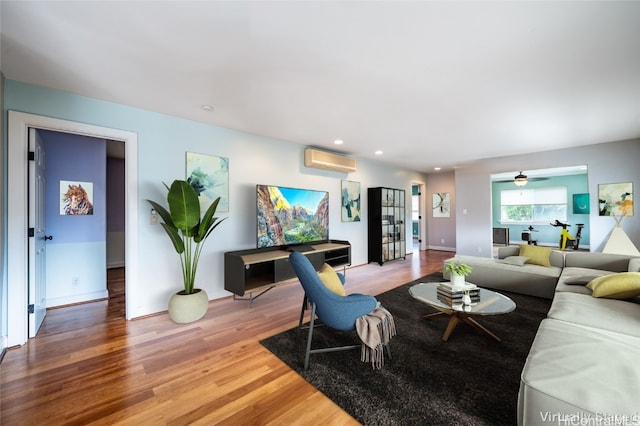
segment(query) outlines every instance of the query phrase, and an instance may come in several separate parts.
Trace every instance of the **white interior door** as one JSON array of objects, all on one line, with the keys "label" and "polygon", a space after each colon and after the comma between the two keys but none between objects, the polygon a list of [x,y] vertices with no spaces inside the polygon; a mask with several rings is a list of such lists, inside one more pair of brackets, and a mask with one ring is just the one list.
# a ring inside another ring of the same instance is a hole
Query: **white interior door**
[{"label": "white interior door", "polygon": [[28,206],[29,214],[29,260],[28,293],[29,337],[35,337],[46,315],[46,241],[52,237],[46,235],[45,182],[45,153],[42,141],[36,129],[29,128],[29,152],[34,154],[30,156],[29,167],[29,202]]}]

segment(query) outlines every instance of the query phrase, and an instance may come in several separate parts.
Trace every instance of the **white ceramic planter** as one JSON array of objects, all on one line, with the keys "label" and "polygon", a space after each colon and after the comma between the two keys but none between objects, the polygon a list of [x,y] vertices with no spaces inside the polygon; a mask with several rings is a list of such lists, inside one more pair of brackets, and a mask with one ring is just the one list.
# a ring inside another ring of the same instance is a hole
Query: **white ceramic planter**
[{"label": "white ceramic planter", "polygon": [[170,298],[168,310],[169,316],[171,320],[177,323],[188,323],[196,321],[203,317],[207,311],[209,302],[207,293],[203,290],[199,289],[194,289],[197,291],[188,295],[177,293]]},{"label": "white ceramic planter", "polygon": [[451,278],[450,276],[451,282],[453,287],[463,287],[465,284],[465,276],[461,275],[451,274]]}]

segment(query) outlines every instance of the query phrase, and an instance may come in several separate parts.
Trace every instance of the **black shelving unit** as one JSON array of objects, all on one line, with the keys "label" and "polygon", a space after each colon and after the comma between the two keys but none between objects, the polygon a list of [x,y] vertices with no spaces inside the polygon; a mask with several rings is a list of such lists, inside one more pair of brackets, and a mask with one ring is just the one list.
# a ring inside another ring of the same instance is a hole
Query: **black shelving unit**
[{"label": "black shelving unit", "polygon": [[377,262],[381,265],[388,261],[402,258],[406,259],[406,232],[405,225],[406,211],[405,190],[381,187],[368,188],[368,262]]}]

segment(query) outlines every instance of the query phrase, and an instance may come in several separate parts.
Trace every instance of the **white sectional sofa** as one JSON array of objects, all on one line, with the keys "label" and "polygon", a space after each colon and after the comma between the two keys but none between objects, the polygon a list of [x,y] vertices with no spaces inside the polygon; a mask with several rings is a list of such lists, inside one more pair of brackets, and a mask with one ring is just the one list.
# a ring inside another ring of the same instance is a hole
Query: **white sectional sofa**
[{"label": "white sectional sofa", "polygon": [[[626,256],[576,252],[566,254],[565,263],[548,316],[541,323],[531,348],[522,373],[518,404],[518,425],[578,424],[595,425],[640,425],[640,301],[638,297],[623,300],[593,297],[590,289],[581,283],[595,276],[609,275],[612,280],[622,271],[640,272],[640,259]],[[572,280],[579,284],[566,284]]]},{"label": "white sectional sofa", "polygon": [[[622,280],[640,280],[640,258],[621,255],[581,252],[554,252],[550,254],[550,266],[505,264],[501,259],[520,254],[519,247],[507,247],[500,250],[499,259],[490,259],[462,256],[454,258],[468,264],[474,268],[467,281],[483,286],[553,299],[547,318],[541,322],[522,372],[518,403],[518,422],[520,426],[545,425],[640,425],[640,294],[630,298],[630,292],[615,294],[616,283]],[[608,287],[601,286],[594,292],[590,287],[605,280]],[[610,291],[608,297],[598,297],[603,289]]]}]

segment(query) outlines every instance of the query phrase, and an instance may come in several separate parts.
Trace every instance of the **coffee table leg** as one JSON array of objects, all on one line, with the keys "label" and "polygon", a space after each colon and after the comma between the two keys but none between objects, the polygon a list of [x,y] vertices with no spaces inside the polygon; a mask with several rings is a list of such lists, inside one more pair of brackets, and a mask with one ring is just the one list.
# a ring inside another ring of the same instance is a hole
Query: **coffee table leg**
[{"label": "coffee table leg", "polygon": [[451,315],[450,318],[449,322],[442,338],[443,342],[447,342],[450,336],[456,327],[458,323],[458,317],[455,315]]},{"label": "coffee table leg", "polygon": [[437,312],[429,314],[423,316],[423,319],[431,319],[436,318],[442,316],[449,316],[450,318],[446,329],[443,335],[442,340],[446,343],[455,329],[460,319],[467,323],[482,333],[483,333],[497,341],[501,343],[501,339],[485,327],[480,324],[472,318],[466,316],[451,314],[444,312]]},{"label": "coffee table leg", "polygon": [[448,315],[447,313],[441,312],[437,312],[429,314],[423,316],[423,319],[430,319],[428,320],[438,317]]},{"label": "coffee table leg", "polygon": [[468,317],[464,317],[463,320],[481,332],[485,334],[499,342],[501,342],[501,339],[493,333],[473,319]]}]

